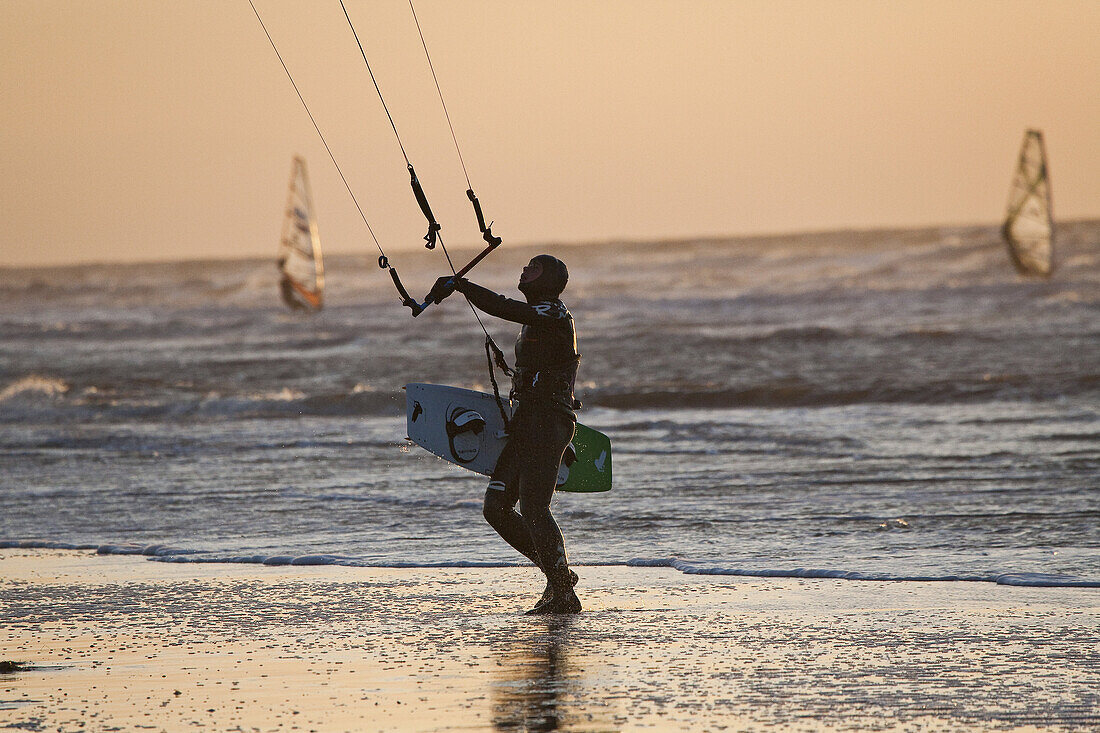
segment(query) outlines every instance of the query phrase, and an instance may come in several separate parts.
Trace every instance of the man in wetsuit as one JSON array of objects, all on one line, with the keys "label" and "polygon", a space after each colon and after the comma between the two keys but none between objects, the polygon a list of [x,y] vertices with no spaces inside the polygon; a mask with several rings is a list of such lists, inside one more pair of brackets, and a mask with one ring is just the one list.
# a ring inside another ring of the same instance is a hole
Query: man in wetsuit
[{"label": "man in wetsuit", "polygon": [[562,533],[550,510],[562,456],[574,436],[576,419],[574,385],[579,359],[573,318],[559,297],[569,280],[566,264],[551,255],[536,255],[524,269],[518,285],[527,302],[510,299],[466,280],[441,277],[432,289],[433,300],[441,300],[457,289],[476,307],[491,315],[524,325],[515,346],[516,359],[511,398],[518,403],[509,425],[509,436],[488,485],[483,506],[484,517],[506,542],[541,568],[549,581],[539,603],[527,613],[548,614],[580,612],[582,606],[574,591],[578,576],[569,568]]}]

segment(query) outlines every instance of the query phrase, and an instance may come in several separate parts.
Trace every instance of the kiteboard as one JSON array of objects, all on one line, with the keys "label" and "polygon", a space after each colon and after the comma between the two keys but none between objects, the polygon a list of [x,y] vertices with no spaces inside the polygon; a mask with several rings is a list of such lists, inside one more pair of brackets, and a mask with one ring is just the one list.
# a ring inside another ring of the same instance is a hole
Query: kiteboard
[{"label": "kiteboard", "polygon": [[[491,394],[443,385],[414,383],[406,385],[407,433],[409,439],[431,453],[449,462],[483,475],[491,475],[507,440],[505,421],[495,397]],[[611,441],[606,435],[578,423],[573,439],[566,451],[558,473],[557,490],[573,492],[600,492],[610,490],[612,485]],[[510,418],[515,405],[507,400],[502,400],[504,411]]]}]

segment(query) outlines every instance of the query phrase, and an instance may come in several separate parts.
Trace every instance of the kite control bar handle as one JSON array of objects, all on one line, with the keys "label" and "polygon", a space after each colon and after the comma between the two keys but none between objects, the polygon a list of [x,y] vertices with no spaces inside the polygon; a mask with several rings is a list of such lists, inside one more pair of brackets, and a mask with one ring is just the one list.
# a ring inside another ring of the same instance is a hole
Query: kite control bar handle
[{"label": "kite control bar handle", "polygon": [[[472,259],[462,268],[455,273],[448,281],[448,286],[453,286],[454,282],[463,277],[495,249],[500,243],[500,239],[494,237],[495,242],[491,242],[488,246]],[[403,303],[413,309],[413,316],[416,317],[431,305],[440,302],[440,300],[435,299],[430,292],[425,298],[423,303],[416,303],[414,300],[412,306],[408,303]],[[391,274],[393,274],[396,282],[396,274],[392,272],[391,267]]]},{"label": "kite control bar handle", "polygon": [[410,163],[407,167],[410,174],[410,183],[415,197],[424,215],[428,222],[428,229],[424,239],[426,243],[425,246],[428,249],[434,249],[438,238],[438,233],[441,229],[441,225],[436,220],[428,202],[426,196],[413,167]]},{"label": "kite control bar handle", "polygon": [[471,188],[466,191],[466,195],[471,202],[474,208],[480,230],[483,235],[483,239],[494,248],[502,242],[501,238],[494,235],[491,230],[493,222],[486,225],[483,213],[477,196]]},{"label": "kite control bar handle", "polygon": [[387,269],[402,300],[402,304],[410,308],[413,313],[413,317],[419,316],[423,309],[419,303],[414,299],[410,295],[403,285],[395,268],[389,264],[388,259],[385,255],[381,255],[378,259],[378,264],[381,269]]}]

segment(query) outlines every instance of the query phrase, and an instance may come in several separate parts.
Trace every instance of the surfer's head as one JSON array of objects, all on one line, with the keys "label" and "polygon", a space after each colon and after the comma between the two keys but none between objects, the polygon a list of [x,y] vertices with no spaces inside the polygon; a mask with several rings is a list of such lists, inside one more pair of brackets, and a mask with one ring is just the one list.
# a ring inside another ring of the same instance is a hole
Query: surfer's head
[{"label": "surfer's head", "polygon": [[559,297],[568,282],[568,270],[564,262],[548,254],[542,254],[533,258],[523,270],[519,283],[519,289],[529,300],[543,298],[553,299]]}]

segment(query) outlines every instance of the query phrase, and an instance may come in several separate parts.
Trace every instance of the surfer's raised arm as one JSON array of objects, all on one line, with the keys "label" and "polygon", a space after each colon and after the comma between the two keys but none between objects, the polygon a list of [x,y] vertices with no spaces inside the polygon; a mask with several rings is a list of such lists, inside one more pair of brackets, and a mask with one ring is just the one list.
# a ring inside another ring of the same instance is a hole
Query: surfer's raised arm
[{"label": "surfer's raised arm", "polygon": [[564,307],[553,307],[561,302],[557,300],[568,279],[568,273],[561,261],[547,255],[540,255],[532,260],[523,270],[518,287],[527,296],[527,302],[510,298],[462,278],[447,276],[440,277],[432,288],[429,298],[439,302],[456,290],[464,295],[472,305],[490,315],[510,321],[526,325],[550,325],[569,316]]},{"label": "surfer's raised arm", "polygon": [[463,278],[456,280],[444,276],[437,283],[438,289],[432,289],[437,293],[447,293],[447,290],[456,290],[464,295],[478,309],[490,315],[509,321],[526,325],[534,325],[550,317],[530,304],[500,294]]}]

